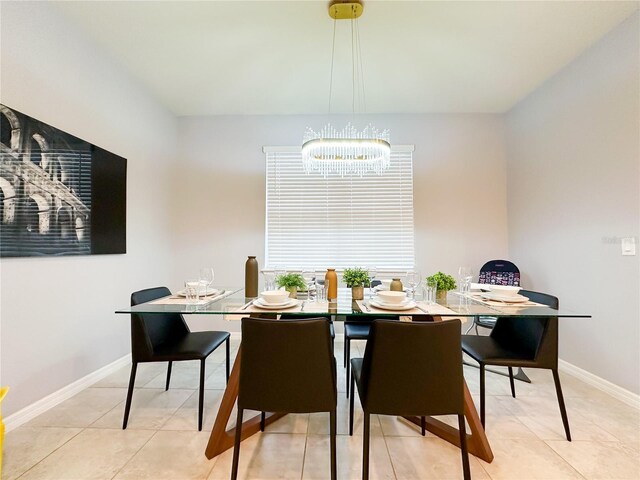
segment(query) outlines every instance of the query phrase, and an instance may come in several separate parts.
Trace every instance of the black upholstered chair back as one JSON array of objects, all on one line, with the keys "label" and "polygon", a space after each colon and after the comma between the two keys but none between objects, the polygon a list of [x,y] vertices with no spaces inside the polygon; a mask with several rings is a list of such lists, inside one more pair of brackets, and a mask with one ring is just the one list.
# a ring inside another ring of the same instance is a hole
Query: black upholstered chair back
[{"label": "black upholstered chair back", "polygon": [[459,414],[463,414],[463,379],[461,341],[461,322],[457,319],[439,322],[400,322],[392,320],[376,320],[372,323],[370,336],[366,347],[362,369],[363,388],[361,398],[363,407],[367,412],[390,415]]},{"label": "black upholstered chair back", "polygon": [[329,321],[325,318],[320,318],[297,320],[270,320],[254,318],[242,318],[242,350],[238,404],[240,408],[260,411],[298,413],[329,411],[335,410],[337,401],[335,360],[333,353]]},{"label": "black upholstered chair back", "polygon": [[[495,327],[489,335],[502,345],[509,345],[509,349],[521,355],[525,358],[536,361],[540,368],[556,368],[558,352],[558,317],[548,317],[532,318],[528,317],[518,318],[498,318]],[[527,297],[532,301],[557,309],[559,305],[558,297],[534,291],[522,290],[518,293]]]},{"label": "black upholstered chair back", "polygon": [[[189,329],[181,314],[175,313],[156,313],[152,314],[131,314],[131,326],[132,356],[134,362],[145,362],[153,359],[154,349],[163,344],[175,342],[189,333]],[[157,287],[134,292],[131,296],[131,305],[133,306],[167,296],[171,294],[170,290],[165,287]]]},{"label": "black upholstered chair back", "polygon": [[479,277],[479,283],[516,286],[520,286],[520,272],[517,266],[512,262],[505,260],[492,260],[485,263],[480,270]]}]

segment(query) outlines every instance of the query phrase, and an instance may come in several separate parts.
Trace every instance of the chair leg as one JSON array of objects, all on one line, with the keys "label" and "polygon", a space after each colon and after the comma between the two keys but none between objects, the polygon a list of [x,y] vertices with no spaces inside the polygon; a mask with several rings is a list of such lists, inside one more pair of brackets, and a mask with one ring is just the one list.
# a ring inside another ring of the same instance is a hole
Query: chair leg
[{"label": "chair leg", "polygon": [[345,379],[347,389],[346,393],[347,399],[349,396],[349,392],[350,370],[350,337],[349,339],[345,338],[345,355],[346,377],[346,381]]},{"label": "chair leg", "polygon": [[363,459],[362,476],[362,480],[369,480],[369,467],[370,433],[370,414],[366,411],[364,411],[364,423],[363,446]]},{"label": "chair leg", "polygon": [[355,376],[351,376],[351,382],[350,386],[351,394],[349,408],[349,435],[352,436],[353,434],[354,413],[355,383]]},{"label": "chair leg", "polygon": [[465,423],[465,419],[464,415],[458,415],[458,419],[460,436],[460,442],[462,459],[464,480],[469,480],[471,479],[469,459],[468,452],[467,443],[467,439]]},{"label": "chair leg", "polygon": [[127,396],[126,400],[124,416],[122,429],[126,429],[131,406],[132,398],[134,387],[137,368],[137,363],[133,361],[131,370]]},{"label": "chair leg", "polygon": [[425,436],[426,434],[426,418],[427,417],[423,416],[421,418],[421,432],[422,436]]},{"label": "chair leg", "polygon": [[231,476],[231,480],[236,480],[237,478],[239,462],[240,447],[242,432],[241,426],[243,421],[243,409],[238,407],[235,434],[234,446],[232,467]]},{"label": "chair leg", "polygon": [[260,422],[260,431],[263,432],[264,432],[265,428],[266,414],[263,410],[261,413]]},{"label": "chair leg", "polygon": [[484,429],[485,425],[485,366],[482,362],[479,367],[480,375],[480,411],[481,423]]},{"label": "chair leg", "polygon": [[552,369],[554,380],[560,410],[564,427],[567,440],[571,442],[571,437],[568,419],[565,405],[561,387],[559,375],[557,369]]},{"label": "chair leg", "polygon": [[198,430],[201,431],[202,429],[204,398],[205,369],[205,359],[201,359],[200,374],[199,397],[198,422]]},{"label": "chair leg", "polygon": [[513,369],[512,367],[508,367],[509,376],[510,382],[511,391],[513,399],[514,398],[516,398],[515,390],[514,377],[513,373]]},{"label": "chair leg", "polygon": [[228,384],[230,373],[230,338],[227,338],[226,341],[226,383]]},{"label": "chair leg", "polygon": [[331,480],[337,480],[337,462],[336,449],[337,451],[336,442],[336,434],[337,430],[336,411],[332,410],[330,413],[330,440],[331,462]]},{"label": "chair leg", "polygon": [[343,358],[343,365],[345,369],[347,365],[347,342],[349,341],[349,337],[348,337],[345,332],[344,339]]},{"label": "chair leg", "polygon": [[166,380],[165,391],[168,391],[170,383],[171,374],[172,370],[172,361],[169,361],[168,364],[167,375]]}]

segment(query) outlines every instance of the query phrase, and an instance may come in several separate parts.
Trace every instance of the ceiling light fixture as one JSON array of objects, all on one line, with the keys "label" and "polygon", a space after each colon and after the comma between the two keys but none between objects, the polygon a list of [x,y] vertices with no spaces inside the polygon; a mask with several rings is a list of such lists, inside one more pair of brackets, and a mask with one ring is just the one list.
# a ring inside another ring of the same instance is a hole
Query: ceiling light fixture
[{"label": "ceiling light fixture", "polygon": [[[349,122],[341,132],[329,123],[318,132],[308,127],[303,138],[302,153],[303,166],[307,173],[318,172],[326,176],[330,173],[363,175],[369,172],[380,174],[390,166],[389,130],[380,131],[371,125],[360,131]],[[363,79],[358,20],[363,11],[363,5],[358,1],[335,1],[329,7],[329,14],[334,20],[332,55],[329,94],[329,115],[331,111],[331,101],[333,86],[333,72],[335,52],[336,20],[351,20],[352,84],[352,114],[356,114],[356,103],[366,111]]]}]

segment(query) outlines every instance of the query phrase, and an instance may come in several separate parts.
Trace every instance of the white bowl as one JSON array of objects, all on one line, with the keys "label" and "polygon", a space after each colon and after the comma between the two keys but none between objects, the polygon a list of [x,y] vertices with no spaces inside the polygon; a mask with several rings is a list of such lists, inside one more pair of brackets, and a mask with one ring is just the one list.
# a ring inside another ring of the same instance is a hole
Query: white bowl
[{"label": "white bowl", "polygon": [[263,291],[260,295],[262,299],[265,303],[271,304],[275,304],[284,303],[289,297],[289,291],[285,290],[273,290],[271,291]]},{"label": "white bowl", "polygon": [[377,296],[385,303],[392,304],[398,304],[403,302],[406,298],[406,293],[397,291],[383,291],[378,292]]},{"label": "white bowl", "polygon": [[380,279],[379,281],[381,282],[378,288],[378,290],[390,290],[390,285],[392,281],[391,279]]},{"label": "white bowl", "polygon": [[490,285],[488,285],[491,291],[502,295],[509,296],[516,296],[521,289],[521,287],[517,286]]}]

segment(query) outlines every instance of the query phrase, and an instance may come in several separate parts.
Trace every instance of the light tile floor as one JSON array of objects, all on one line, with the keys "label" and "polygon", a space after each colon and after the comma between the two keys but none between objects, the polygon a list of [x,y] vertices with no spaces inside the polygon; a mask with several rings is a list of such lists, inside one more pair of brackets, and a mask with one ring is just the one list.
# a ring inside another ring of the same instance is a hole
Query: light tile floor
[{"label": "light tile floor", "polygon": [[[128,429],[123,431],[121,426],[129,369],[122,369],[7,435],[5,445],[4,479],[76,480],[91,479],[131,479],[212,480],[229,478],[232,454],[230,450],[211,460],[206,459],[204,451],[224,388],[224,353],[223,349],[210,357],[207,363],[204,428],[197,433],[197,406],[198,362],[185,362],[174,364],[170,391],[164,392],[165,364],[148,364],[139,366],[137,384]],[[574,442],[566,442],[558,409],[551,373],[547,371],[527,370],[534,383],[516,382],[517,398],[511,398],[507,377],[487,375],[487,433],[496,459],[489,464],[471,456],[472,479],[616,479],[640,480],[640,412],[570,376],[561,375]],[[329,479],[328,413],[307,415],[289,415],[244,442],[241,450],[240,479]],[[416,428],[394,417],[374,416],[371,429],[371,479],[462,479],[459,449],[430,434],[422,438]],[[361,479],[362,415],[356,415],[353,438],[347,435],[348,403],[344,394],[344,369],[339,367],[338,444],[338,479]],[[478,370],[465,366],[465,376],[477,405]],[[352,356],[363,354],[364,343],[353,342]],[[336,355],[340,367],[342,363],[342,341],[336,341]],[[232,341],[234,356],[239,342]]]}]

